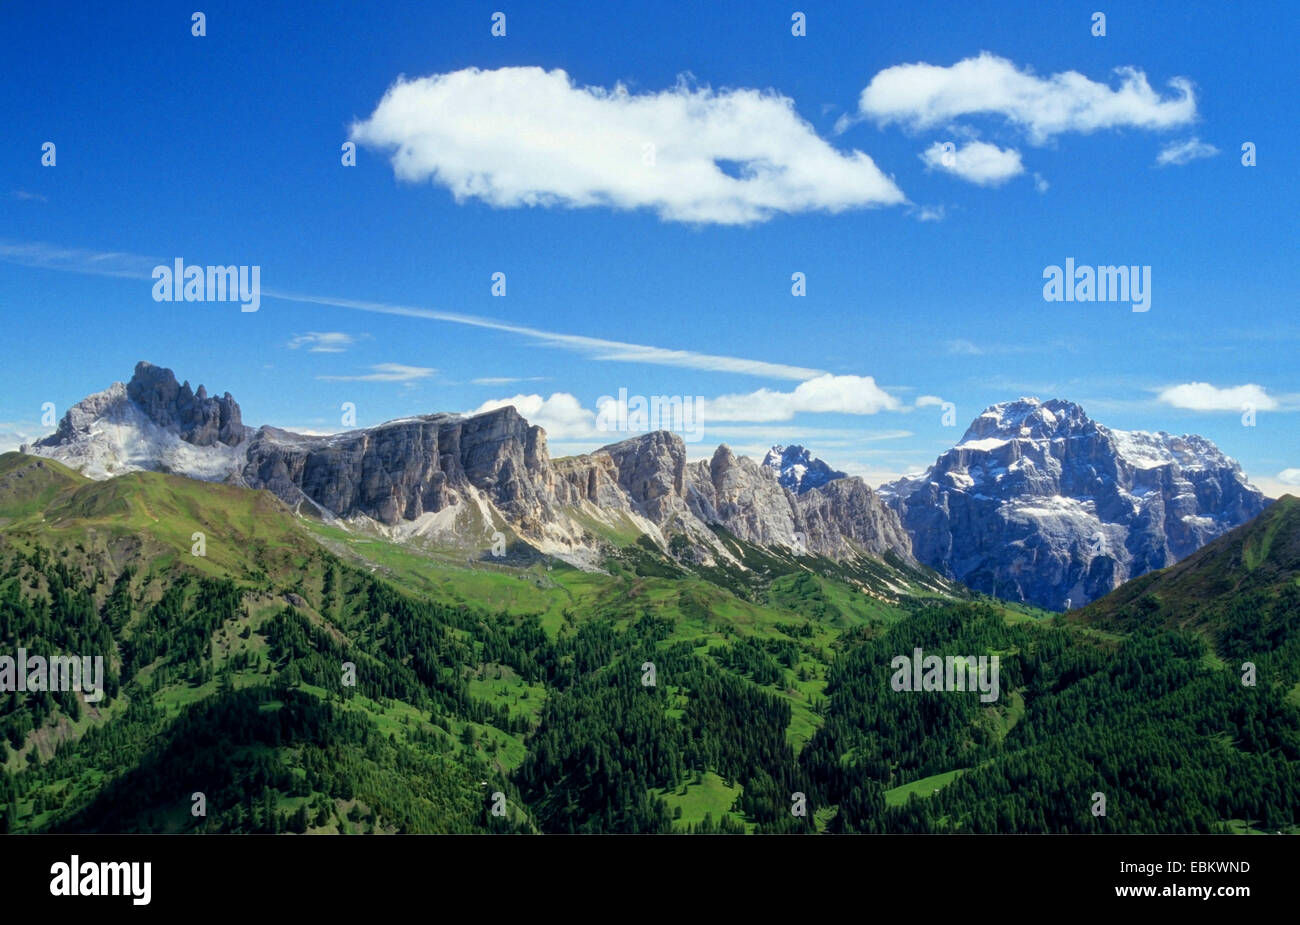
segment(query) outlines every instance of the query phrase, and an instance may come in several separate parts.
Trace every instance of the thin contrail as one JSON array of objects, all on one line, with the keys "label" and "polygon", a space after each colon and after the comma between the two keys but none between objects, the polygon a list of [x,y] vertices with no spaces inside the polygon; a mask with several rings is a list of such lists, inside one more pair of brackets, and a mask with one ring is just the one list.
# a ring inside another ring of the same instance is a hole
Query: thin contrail
[{"label": "thin contrail", "polygon": [[[519,335],[549,347],[577,352],[596,360],[640,363],[802,381],[826,375],[822,370],[765,361],[671,349],[546,330],[468,314],[370,301],[303,294],[265,287],[261,292],[264,297],[302,304],[313,304],[376,313],[425,319]],[[0,261],[53,270],[123,278],[151,279],[152,266],[170,264],[170,260],[116,252],[97,252],[83,249],[58,247],[42,243],[0,242]]]}]

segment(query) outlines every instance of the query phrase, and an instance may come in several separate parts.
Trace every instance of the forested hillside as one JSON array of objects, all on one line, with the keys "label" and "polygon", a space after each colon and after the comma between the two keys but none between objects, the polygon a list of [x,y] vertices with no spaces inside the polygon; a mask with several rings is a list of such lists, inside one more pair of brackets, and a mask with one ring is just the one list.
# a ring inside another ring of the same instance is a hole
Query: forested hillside
[{"label": "forested hillside", "polygon": [[[822,560],[765,558],[732,539],[753,567],[685,576],[651,546],[630,544],[597,574],[539,560],[527,569],[449,561],[297,518],[270,495],[147,472],[91,484],[50,460],[0,456],[0,653],[106,655],[105,697],[93,704],[70,692],[0,692],[0,831],[335,832],[912,832],[927,831],[1124,832],[1292,830],[1300,819],[1300,652],[1295,617],[1299,588],[1287,562],[1299,535],[1291,501],[1206,548],[1206,566],[1270,576],[1185,620],[1159,609],[1188,581],[1207,581],[1192,561],[1150,577],[1148,597],[1104,600],[1070,619],[993,601],[868,593],[842,566]],[[985,704],[974,691],[896,691],[890,661],[918,649],[939,654],[999,656],[999,698]],[[1245,661],[1255,665],[1254,686],[1242,682]]]}]

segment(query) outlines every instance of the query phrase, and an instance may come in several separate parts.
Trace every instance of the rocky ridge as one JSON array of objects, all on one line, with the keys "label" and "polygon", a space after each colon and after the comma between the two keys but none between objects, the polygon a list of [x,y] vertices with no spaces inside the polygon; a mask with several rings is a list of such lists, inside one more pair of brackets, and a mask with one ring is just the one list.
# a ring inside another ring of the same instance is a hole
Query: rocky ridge
[{"label": "rocky ridge", "polygon": [[631,529],[649,536],[666,551],[674,535],[686,539],[674,545],[678,553],[705,564],[734,559],[717,530],[752,543],[838,559],[891,552],[912,563],[910,542],[896,516],[861,479],[842,478],[797,494],[781,484],[778,473],[719,446],[711,460],[689,463],[682,437],[663,431],[635,435],[583,456],[551,460],[542,428],[531,425],[511,406],[476,415],[435,414],[412,417],[330,436],[307,436],[272,427],[246,428],[229,392],[217,400],[176,381],[170,371],[141,362],[132,380],[91,396],[69,410],[55,433],[23,450],[53,457],[99,479],[135,469],[152,469],[268,490],[296,509],[334,520],[371,522],[394,539],[425,537],[472,547],[485,546],[494,530],[507,529],[543,552],[587,566],[597,561],[601,529]]}]

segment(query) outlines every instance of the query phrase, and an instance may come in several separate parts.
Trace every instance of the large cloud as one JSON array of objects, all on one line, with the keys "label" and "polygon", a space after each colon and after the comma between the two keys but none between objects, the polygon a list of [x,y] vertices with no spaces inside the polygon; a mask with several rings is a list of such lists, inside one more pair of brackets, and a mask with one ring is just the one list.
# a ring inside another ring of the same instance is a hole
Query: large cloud
[{"label": "large cloud", "polygon": [[985,52],[947,67],[923,63],[897,65],[878,72],[862,92],[859,101],[860,113],[882,124],[899,123],[917,130],[945,124],[958,117],[981,114],[1002,116],[1029,136],[1034,143],[1042,143],[1059,134],[1128,126],[1147,129],[1165,129],[1190,123],[1197,117],[1195,95],[1190,81],[1177,76],[1168,82],[1176,93],[1167,99],[1152,89],[1144,72],[1130,67],[1117,69],[1118,86],[1114,88],[1069,70],[1044,79],[1004,58]]},{"label": "large cloud", "polygon": [[[885,411],[900,411],[905,408],[901,401],[878,386],[871,376],[825,374],[802,383],[789,392],[764,388],[750,392],[711,397],[679,396],[683,401],[693,403],[689,425],[707,427],[724,422],[768,422],[789,421],[800,413],[870,415]],[[469,413],[476,414],[511,405],[531,423],[541,425],[553,440],[573,440],[609,437],[599,420],[602,414],[609,420],[627,420],[632,416],[626,407],[619,413],[618,398],[604,395],[594,411],[584,408],[578,398],[568,392],[557,392],[546,398],[536,393],[486,401]],[[650,427],[670,426],[657,421]],[[647,405],[652,396],[640,396]],[[638,396],[627,395],[629,403]]]},{"label": "large cloud", "polygon": [[698,223],[743,224],[766,220],[776,214],[900,204],[906,200],[901,190],[861,151],[842,152],[830,146],[796,113],[792,101],[773,92],[744,89],[714,91],[681,84],[660,92],[633,94],[620,84],[610,89],[574,86],[566,72],[524,66],[493,70],[467,69],[415,79],[398,78],[368,118],[353,125],[350,138],[369,147],[392,151],[392,165],[398,178],[414,182],[429,180],[449,188],[458,201],[476,198],[500,207],[537,206],[650,208],[667,220]]}]

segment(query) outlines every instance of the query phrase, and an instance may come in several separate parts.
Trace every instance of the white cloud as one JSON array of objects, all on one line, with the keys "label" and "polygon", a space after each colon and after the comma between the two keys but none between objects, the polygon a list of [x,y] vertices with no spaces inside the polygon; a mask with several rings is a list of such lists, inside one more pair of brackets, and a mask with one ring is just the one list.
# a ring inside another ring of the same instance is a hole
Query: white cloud
[{"label": "white cloud", "polygon": [[1049,188],[1049,183],[1040,173],[1034,172],[1033,177],[1036,191],[1040,193],[1045,193]]},{"label": "white cloud", "polygon": [[385,382],[394,382],[409,383],[435,375],[438,370],[431,368],[419,367],[393,363],[383,363],[370,366],[371,373],[358,375],[318,375],[316,379],[330,381]]},{"label": "white cloud", "polygon": [[285,425],[282,429],[292,433],[304,436],[330,436],[341,433],[347,432],[347,428],[343,428],[323,429],[318,427],[291,425]]},{"label": "white cloud", "polygon": [[77,248],[62,247],[44,242],[22,242],[0,241],[0,260],[14,264],[58,271],[124,278],[150,279],[153,267],[161,263],[162,259],[118,252],[106,252]]},{"label": "white cloud", "polygon": [[546,381],[547,377],[482,377],[471,380],[472,384],[477,385],[506,385],[523,382],[527,382]]},{"label": "white cloud", "polygon": [[340,332],[308,332],[304,334],[294,336],[287,344],[288,349],[297,349],[301,347],[308,347],[309,352],[320,353],[342,353],[356,341],[352,335]]},{"label": "white cloud", "polygon": [[[884,410],[903,411],[903,403],[877,386],[872,377],[824,375],[799,384],[793,391],[785,392],[765,388],[748,393],[724,395],[715,398],[680,396],[685,401],[695,400],[691,420],[707,430],[722,422],[744,422],[757,423],[787,421],[801,413],[833,413],[870,416]],[[575,440],[608,438],[610,434],[597,426],[597,415],[606,404],[619,400],[607,396],[590,411],[571,393],[554,393],[549,398],[533,393],[486,401],[469,413],[476,414],[511,405],[532,423],[541,425],[553,440]],[[860,440],[891,439],[911,433],[904,431],[884,431],[877,435],[852,433]],[[718,428],[718,433],[747,433],[751,436],[768,432],[762,429]],[[605,412],[610,419],[616,415],[616,406]],[[797,433],[811,432],[806,427]],[[643,396],[648,405],[651,396]]]},{"label": "white cloud", "polygon": [[[1036,339],[1031,343],[988,342],[982,345],[966,339],[956,339],[947,341],[945,346],[946,354],[956,356],[980,356],[1078,352],[1077,345],[1064,338]],[[1038,389],[1028,389],[1028,391],[1053,391],[1055,387]],[[1008,387],[1014,392],[1016,387]]]},{"label": "white cloud", "polygon": [[1284,469],[1273,477],[1266,476],[1262,477],[1254,476],[1250,477],[1250,483],[1259,489],[1269,498],[1276,499],[1285,495],[1300,496],[1300,490],[1296,487],[1300,485],[1300,469]]},{"label": "white cloud", "polygon": [[973,141],[951,151],[945,151],[945,143],[935,142],[919,156],[928,167],[946,172],[978,185],[987,186],[997,186],[1024,172],[1020,152],[1013,148],[1002,149],[992,143]]},{"label": "white cloud", "polygon": [[1176,93],[1167,99],[1152,89],[1144,72],[1131,67],[1117,68],[1118,86],[1114,88],[1092,80],[1073,70],[1043,78],[987,51],[947,67],[920,62],[894,66],[878,72],[860,95],[859,113],[882,124],[899,123],[916,130],[940,125],[958,117],[981,114],[1001,115],[1038,145],[1064,132],[1089,132],[1105,128],[1130,127],[1158,130],[1188,124],[1196,118],[1196,103],[1191,81],[1177,76],[1168,82]]},{"label": "white cloud", "polygon": [[368,118],[353,124],[349,137],[369,147],[393,151],[392,165],[398,179],[414,182],[429,180],[450,190],[458,202],[477,198],[498,207],[534,206],[648,208],[666,220],[696,223],[745,224],[767,220],[775,214],[841,210],[904,203],[904,193],[861,151],[842,152],[829,145],[795,111],[793,101],[770,90],[693,88],[684,83],[660,92],[633,94],[620,84],[611,89],[576,86],[564,71],[529,67],[508,67],[495,70],[468,69],[416,79],[398,78]]},{"label": "white cloud", "polygon": [[921,206],[917,212],[917,220],[924,222],[935,222],[942,221],[946,215],[946,211],[943,205],[937,206]]},{"label": "white cloud", "polygon": [[1158,393],[1158,400],[1174,407],[1205,412],[1241,412],[1248,406],[1261,411],[1275,410],[1280,407],[1279,402],[1267,393],[1263,387],[1253,384],[1224,388],[1218,388],[1206,382],[1192,382],[1166,388]]},{"label": "white cloud", "polygon": [[486,401],[469,413],[478,414],[512,405],[530,424],[541,426],[546,432],[548,439],[562,440],[598,439],[609,435],[597,431],[595,413],[582,407],[580,401],[570,393],[554,393],[547,399],[538,394],[519,394],[512,397]]},{"label": "white cloud", "polygon": [[915,408],[942,406],[944,402],[942,398],[938,396],[928,395],[921,395],[915,400]]},{"label": "white cloud", "polygon": [[872,377],[826,374],[799,384],[792,392],[782,392],[764,388],[750,393],[725,395],[703,401],[700,417],[706,426],[719,421],[740,421],[761,422],[790,420],[798,412],[870,415],[885,410],[901,410],[902,404],[897,398],[880,388]]},{"label": "white cloud", "polygon": [[1300,486],[1300,468],[1287,468],[1278,473],[1275,477],[1276,481],[1289,486]]},{"label": "white cloud", "polygon": [[1212,145],[1201,142],[1195,136],[1184,141],[1178,142],[1172,142],[1164,147],[1159,153],[1156,160],[1157,166],[1182,165],[1196,159],[1211,157],[1219,153],[1218,149]]}]

